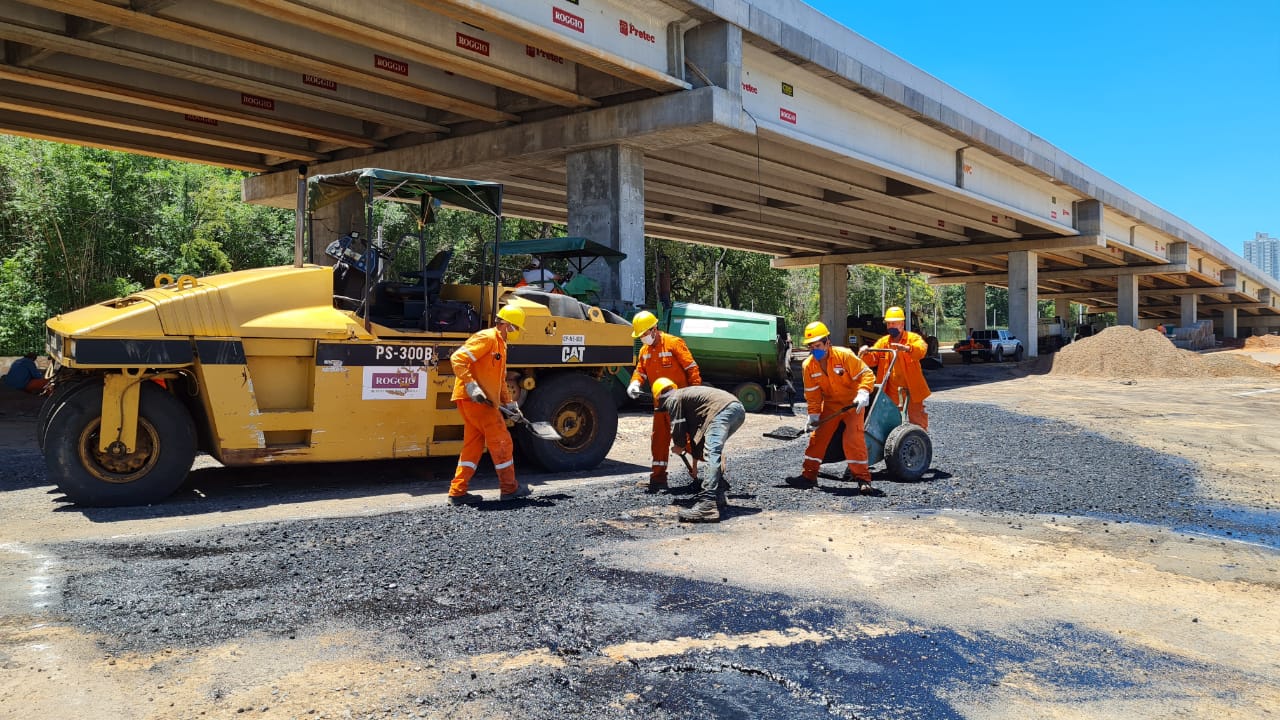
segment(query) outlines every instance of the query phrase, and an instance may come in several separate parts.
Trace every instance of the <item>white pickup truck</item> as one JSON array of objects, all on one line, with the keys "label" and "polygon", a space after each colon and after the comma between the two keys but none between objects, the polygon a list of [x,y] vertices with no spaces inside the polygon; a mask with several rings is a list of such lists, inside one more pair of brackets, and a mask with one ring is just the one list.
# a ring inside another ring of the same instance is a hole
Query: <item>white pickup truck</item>
[{"label": "white pickup truck", "polygon": [[1016,362],[1023,358],[1025,351],[1021,341],[1010,334],[1008,330],[998,329],[976,330],[971,333],[970,337],[955,344],[952,349],[960,354],[964,363],[971,363],[975,355],[986,361],[1002,362],[1006,358],[1011,358]]}]

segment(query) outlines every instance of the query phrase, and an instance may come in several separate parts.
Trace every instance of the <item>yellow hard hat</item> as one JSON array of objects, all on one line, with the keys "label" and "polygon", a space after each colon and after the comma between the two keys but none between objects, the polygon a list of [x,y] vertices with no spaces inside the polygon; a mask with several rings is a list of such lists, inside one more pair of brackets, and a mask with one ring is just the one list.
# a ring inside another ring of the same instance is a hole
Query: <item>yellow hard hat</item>
[{"label": "yellow hard hat", "polygon": [[665,378],[659,378],[652,384],[652,394],[656,402],[660,398],[663,393],[669,390],[675,389],[679,386],[671,379]]},{"label": "yellow hard hat", "polygon": [[507,304],[498,310],[498,318],[509,323],[519,329],[523,329],[525,324],[526,316],[523,309],[514,305]]},{"label": "yellow hard hat", "polygon": [[892,306],[887,309],[884,317],[885,321],[905,321],[905,315],[903,309],[897,306]]},{"label": "yellow hard hat", "polygon": [[633,331],[632,338],[638,338],[658,324],[658,318],[652,313],[648,311],[640,311],[633,317],[632,322]]},{"label": "yellow hard hat", "polygon": [[828,337],[830,333],[826,325],[820,321],[816,321],[809,324],[805,327],[803,341],[805,345]]}]

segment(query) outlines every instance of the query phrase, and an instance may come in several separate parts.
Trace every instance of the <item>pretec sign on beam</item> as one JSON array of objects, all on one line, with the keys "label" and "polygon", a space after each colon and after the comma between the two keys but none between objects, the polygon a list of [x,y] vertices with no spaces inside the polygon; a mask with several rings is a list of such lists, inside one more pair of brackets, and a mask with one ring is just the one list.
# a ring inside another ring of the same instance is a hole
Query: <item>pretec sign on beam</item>
[{"label": "pretec sign on beam", "polygon": [[600,0],[580,4],[562,0],[546,2],[531,2],[527,0],[486,0],[486,5],[518,19],[542,28],[559,37],[593,46],[605,54],[627,59],[663,73],[667,73],[667,24],[680,18],[673,9],[667,15],[659,14],[665,6],[649,5],[642,12],[632,4]]}]

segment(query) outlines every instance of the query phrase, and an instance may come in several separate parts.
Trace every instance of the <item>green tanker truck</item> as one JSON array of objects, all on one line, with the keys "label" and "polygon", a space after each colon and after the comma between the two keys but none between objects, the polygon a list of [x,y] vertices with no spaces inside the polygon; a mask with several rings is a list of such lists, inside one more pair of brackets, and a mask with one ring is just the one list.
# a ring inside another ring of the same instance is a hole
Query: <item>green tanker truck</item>
[{"label": "green tanker truck", "polygon": [[791,340],[783,317],[682,302],[658,309],[659,326],[663,331],[677,335],[685,341],[699,366],[704,382],[729,391],[739,398],[748,412],[757,412],[769,405],[789,404],[797,399],[790,368]]}]

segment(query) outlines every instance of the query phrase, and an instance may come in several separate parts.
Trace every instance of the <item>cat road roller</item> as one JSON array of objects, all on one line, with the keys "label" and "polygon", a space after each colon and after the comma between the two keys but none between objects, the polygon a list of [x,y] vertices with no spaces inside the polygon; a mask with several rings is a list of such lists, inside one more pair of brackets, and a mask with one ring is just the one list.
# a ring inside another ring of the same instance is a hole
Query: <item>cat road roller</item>
[{"label": "cat road roller", "polygon": [[[629,323],[597,307],[527,288],[509,289],[499,283],[497,245],[502,226],[500,184],[371,169],[300,179],[295,264],[201,277],[159,275],[153,288],[57,316],[47,321],[47,350],[53,361],[52,389],[38,417],[37,436],[51,480],[72,502],[93,507],[156,503],[181,486],[199,450],[227,466],[448,456],[459,454],[464,424],[450,397],[454,382],[449,356],[473,332],[491,324],[504,303],[516,304],[526,312],[526,328],[509,344],[508,383],[528,420],[548,423],[562,439],[550,441],[513,427],[516,442],[525,457],[548,471],[586,470],[600,464],[615,440],[618,414],[607,384],[611,372],[634,361]],[[419,233],[390,248],[349,233],[328,246],[333,268],[302,262],[311,211],[355,195],[364,198],[367,228],[375,227],[374,203],[405,202],[418,220]],[[441,205],[487,214],[495,219],[494,247],[485,253],[484,278],[477,285],[445,282],[452,248],[438,248],[428,260],[427,229]],[[396,250],[417,241],[416,263]]]}]

